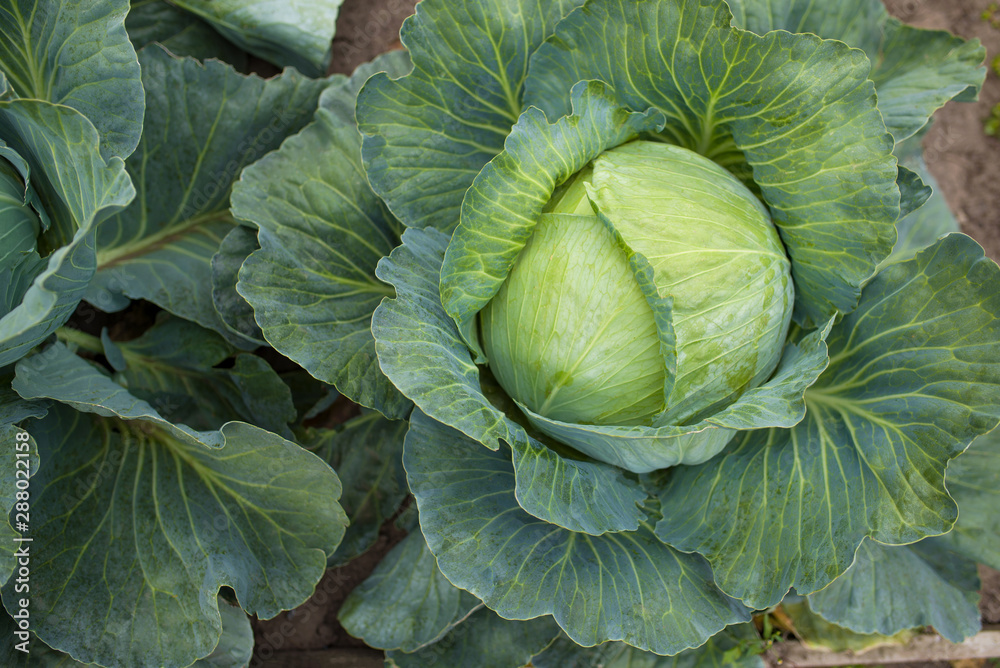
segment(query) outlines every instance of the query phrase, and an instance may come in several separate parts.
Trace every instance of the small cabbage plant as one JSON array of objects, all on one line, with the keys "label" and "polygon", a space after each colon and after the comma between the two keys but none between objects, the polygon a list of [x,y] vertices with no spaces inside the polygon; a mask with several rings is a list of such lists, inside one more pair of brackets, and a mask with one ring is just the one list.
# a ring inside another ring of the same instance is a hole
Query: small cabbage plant
[{"label": "small cabbage plant", "polygon": [[[972,627],[928,618],[919,605],[870,625],[823,591],[860,597],[887,549],[933,571],[946,561],[902,546],[952,530],[959,510],[944,481],[949,462],[1000,421],[1000,270],[931,197],[918,143],[932,113],[950,99],[973,100],[984,77],[982,47],[941,32],[917,30],[888,17],[878,0],[839,2],[682,0],[423,0],[400,34],[413,67],[390,67],[366,80],[353,111],[334,110],[361,131],[312,129],[343,155],[341,172],[308,161],[309,141],[290,142],[233,188],[234,213],[260,227],[260,248],[243,264],[237,289],[251,304],[268,342],[355,401],[409,423],[402,458],[420,524],[343,606],[343,626],[402,665],[459,665],[455,647],[476,647],[496,665],[594,665],[639,649],[667,656],[702,645],[721,630],[781,601],[792,587],[832,622],[886,634],[929,623],[956,639]],[[977,615],[962,589],[952,610]],[[595,655],[580,647],[624,641]],[[360,269],[377,264],[378,283]]]}]

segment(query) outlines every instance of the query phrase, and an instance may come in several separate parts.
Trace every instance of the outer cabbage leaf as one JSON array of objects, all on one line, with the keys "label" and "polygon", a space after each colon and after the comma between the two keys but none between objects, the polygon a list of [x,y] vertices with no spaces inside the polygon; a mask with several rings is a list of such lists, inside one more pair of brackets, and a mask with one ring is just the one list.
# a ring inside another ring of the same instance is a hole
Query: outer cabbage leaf
[{"label": "outer cabbage leaf", "polygon": [[[391,418],[404,418],[412,406],[379,370],[370,323],[371,315],[382,298],[393,295],[393,289],[375,278],[374,267],[398,242],[399,226],[370,187],[360,160],[360,137],[355,126],[337,113],[346,99],[354,99],[360,76],[345,85],[331,88],[324,94],[313,123],[283,144],[280,149],[248,168],[234,188],[232,203],[234,215],[258,227],[259,249],[244,262],[236,290],[251,304],[268,343],[323,381],[335,385],[344,395]],[[374,63],[396,73],[409,67],[404,54],[391,54]]]},{"label": "outer cabbage leaf", "polygon": [[749,620],[749,611],[714,587],[711,571],[699,556],[682,554],[658,541],[647,524],[636,531],[593,536],[561,529],[524,512],[515,500],[513,464],[504,451],[492,451],[416,411],[404,447],[404,465],[419,511],[421,529],[442,573],[454,584],[471,592],[505,619],[530,619],[551,614],[567,635],[580,644],[590,645],[612,639],[661,654],[672,654],[700,645],[728,624]]},{"label": "outer cabbage leaf", "polygon": [[399,36],[414,62],[414,73],[395,81],[386,75],[376,75],[365,85],[358,98],[358,121],[364,137],[363,159],[374,190],[405,225],[452,230],[459,222],[459,208],[466,191],[483,166],[504,148],[504,141],[522,110],[522,89],[529,56],[551,32],[558,21],[583,0],[556,0],[540,3],[521,0],[428,0],[417,5],[416,14],[405,21]]},{"label": "outer cabbage leaf", "polygon": [[[900,220],[897,224],[898,238],[892,253],[880,266],[880,270],[891,263],[909,259],[917,252],[930,245],[942,236],[959,231],[959,227],[942,196],[936,191],[925,204]],[[920,177],[932,188],[937,188],[936,182],[924,166]]]},{"label": "outer cabbage leaf", "polygon": [[0,510],[3,516],[0,526],[0,583],[6,583],[16,569],[17,563],[15,552],[21,545],[17,540],[25,534],[16,530],[10,520],[10,515],[17,501],[16,494],[18,490],[17,481],[26,479],[17,473],[26,474],[29,484],[37,472],[39,464],[37,446],[34,440],[29,437],[27,451],[22,451],[17,448],[22,442],[17,440],[17,436],[26,432],[6,420],[16,410],[18,421],[30,416],[41,417],[48,411],[45,403],[27,402],[17,396],[11,397],[12,391],[7,389],[1,391],[0,396],[6,409],[8,403],[14,407],[0,422],[0,436],[4,444],[4,455],[9,463],[0,477]]},{"label": "outer cabbage leaf", "polygon": [[192,14],[179,9],[164,0],[132,0],[125,22],[126,31],[134,47],[138,50],[155,41],[177,56],[191,56],[202,60],[216,58],[231,64],[239,70],[245,71],[248,61],[247,54],[226,40],[208,24]]},{"label": "outer cabbage leaf", "polygon": [[280,144],[285,135],[296,132],[312,118],[320,93],[331,83],[326,80],[310,80],[291,70],[269,80],[237,74],[231,67],[211,59],[202,65],[193,59],[176,59],[155,44],[140,52],[143,84],[150,102],[140,144],[126,164],[139,192],[130,208],[103,223],[98,230],[98,271],[86,299],[101,309],[111,311],[125,307],[128,298],[146,299],[169,311],[217,331],[246,346],[254,345],[229,332],[216,312],[211,297],[211,259],[234,224],[228,208],[231,187],[243,168]]},{"label": "outer cabbage leaf", "polygon": [[465,620],[433,645],[409,654],[399,651],[386,652],[387,666],[391,668],[452,668],[456,666],[476,666],[480,668],[509,668],[529,665],[532,655],[549,645],[559,632],[559,628],[548,616],[525,621],[507,620],[488,609],[480,607]]},{"label": "outer cabbage leaf", "polygon": [[231,229],[221,243],[218,252],[212,257],[212,301],[224,325],[231,331],[238,335],[254,341],[260,345],[268,345],[255,319],[253,308],[237,291],[240,270],[247,257],[260,248],[255,229],[242,225],[237,225]]},{"label": "outer cabbage leaf", "polygon": [[213,430],[232,420],[241,420],[292,440],[289,424],[297,418],[290,391],[266,360],[249,353],[236,354],[230,367],[214,368],[236,352],[222,337],[191,322],[163,314],[154,326],[135,339],[116,344],[104,335],[102,343],[103,352],[116,370],[115,380],[129,389],[130,394],[149,402],[162,415],[173,422],[182,422],[196,429]]},{"label": "outer cabbage leaf", "polygon": [[[31,165],[15,150],[0,138],[0,156],[7,159],[3,166],[6,193],[5,197],[10,203],[5,208],[11,205],[20,204],[20,206],[29,207],[38,220],[40,231],[48,230],[52,224],[44,204],[31,182]],[[22,246],[15,250],[26,251],[26,247]],[[4,95],[0,94],[0,100],[4,99]],[[14,249],[8,248],[8,252]]]},{"label": "outer cabbage leaf", "polygon": [[451,584],[440,571],[419,529],[412,532],[386,555],[371,575],[348,595],[338,613],[338,618],[348,633],[365,641],[368,645],[376,648],[412,652],[434,644],[457,625],[461,624],[483,605],[478,599]]},{"label": "outer cabbage leaf", "polygon": [[960,515],[953,530],[936,540],[980,563],[984,563],[995,569],[1000,569],[1000,516],[996,511],[1000,498],[1000,430],[995,430],[978,438],[962,455],[951,462],[946,475],[946,482],[950,493],[959,505]]},{"label": "outer cabbage leaf", "polygon": [[345,483],[340,503],[350,520],[347,532],[330,561],[330,566],[342,565],[359,556],[375,543],[381,527],[399,508],[408,494],[402,463],[403,438],[406,430],[406,421],[388,421],[375,411],[351,419],[336,429],[314,430],[310,429],[301,434],[299,442],[330,464]]},{"label": "outer cabbage leaf", "polygon": [[[319,458],[276,435],[240,422],[229,422],[216,432],[201,432],[169,421],[59,344],[19,363],[14,387],[24,397],[51,397],[67,405],[52,408],[45,418],[27,424],[45,464],[33,480],[32,549],[49,557],[32,565],[32,628],[45,643],[85,662],[138,666],[185,665],[212,652],[220,640],[221,624],[216,595],[221,586],[231,586],[245,611],[266,618],[304,602],[325,569],[326,559],[343,535],[346,518],[337,501],[342,489],[336,475]],[[9,582],[2,592],[5,604],[12,607],[14,593]],[[163,641],[184,636],[185,643]]]},{"label": "outer cabbage leaf", "polygon": [[908,546],[884,546],[866,539],[862,544],[851,567],[824,589],[808,597],[811,610],[831,622],[857,633],[892,635],[904,630],[930,625],[950,642],[960,642],[978,632],[981,626],[978,589],[980,585],[975,562],[949,549],[936,538],[930,538]]},{"label": "outer cabbage leaf", "polygon": [[762,668],[766,665],[756,649],[760,646],[761,640],[752,624],[739,624],[728,627],[711,638],[701,647],[685,651],[671,657],[664,657],[639,650],[619,642],[611,642],[588,648],[581,647],[564,636],[560,637],[542,653],[532,658],[531,665],[535,668],[591,668],[598,665],[604,668]]},{"label": "outer cabbage leaf", "polygon": [[798,33],[814,33],[824,38],[841,40],[853,47],[864,50],[872,64],[870,77],[878,91],[879,107],[887,128],[898,143],[920,130],[935,111],[951,99],[974,101],[986,75],[983,62],[987,53],[977,40],[963,40],[944,31],[915,28],[889,16],[881,0],[852,0],[828,3],[817,3],[806,0],[728,0],[735,16],[733,24],[761,34],[771,30],[785,30]]},{"label": "outer cabbage leaf", "polygon": [[949,235],[908,261],[891,265],[866,286],[860,307],[834,326],[828,338],[831,366],[806,393],[806,419],[790,430],[760,430],[747,433],[718,457],[702,465],[677,469],[660,492],[664,518],[657,526],[657,536],[678,549],[702,552],[712,562],[720,588],[759,610],[778,602],[791,585],[803,595],[819,590],[848,569],[864,536],[889,544],[907,543],[950,530],[958,510],[944,486],[945,467],[977,436],[996,426],[1000,413],[1000,270],[974,241],[962,235]]},{"label": "outer cabbage leaf", "polygon": [[79,0],[69,3],[52,0],[12,0],[0,8],[0,69],[4,70],[9,85],[18,97],[44,100],[71,107],[81,112],[96,127],[100,140],[100,154],[106,160],[113,156],[125,158],[135,150],[142,132],[144,101],[139,64],[123,24],[129,5],[128,0]]},{"label": "outer cabbage leaf", "polygon": [[892,636],[876,634],[860,634],[829,622],[819,615],[810,610],[808,602],[801,597],[788,597],[782,604],[782,610],[793,623],[796,633],[801,639],[804,647],[823,651],[844,652],[861,652],[876,648],[904,644],[915,636],[916,632],[912,630],[906,630]]},{"label": "outer cabbage leaf", "polygon": [[[5,373],[0,373],[0,427],[5,427],[16,424],[28,418],[40,418],[44,416],[51,402],[45,401],[26,401],[10,387],[14,377]],[[7,371],[8,369],[0,370]]]},{"label": "outer cabbage leaf", "polygon": [[[211,654],[194,662],[189,668],[245,668],[252,657],[254,642],[253,633],[248,616],[237,606],[231,605],[219,596],[218,607],[222,623],[222,634],[218,644]],[[45,645],[32,634],[29,644],[29,653],[25,654],[15,650],[12,643],[5,644],[0,650],[0,660],[6,668],[99,668],[96,664],[79,662],[62,652],[53,649]],[[9,637],[13,637],[14,628],[10,616],[6,614],[0,614],[0,631]]]},{"label": "outer cabbage leaf", "polygon": [[303,370],[298,369],[280,374],[283,381],[291,390],[293,402],[297,412],[296,424],[301,427],[304,422],[318,416],[331,407],[340,396],[334,387],[317,380]]},{"label": "outer cabbage leaf", "polygon": [[99,134],[87,119],[73,109],[41,101],[16,100],[0,101],[0,135],[23,164],[26,187],[32,189],[44,204],[49,227],[40,240],[40,251],[50,253],[43,259],[28,253],[17,265],[0,268],[0,368],[16,360],[66,322],[83,296],[96,269],[95,230],[98,223],[109,215],[124,208],[134,197],[135,191],[119,158],[113,157],[106,161],[99,155]]},{"label": "outer cabbage leaf", "polygon": [[219,32],[238,46],[281,67],[291,66],[312,77],[324,76],[329,65],[332,41],[341,0],[172,0],[173,4],[195,14],[212,25]]},{"label": "outer cabbage leaf", "polygon": [[920,206],[900,219],[896,225],[898,237],[892,253],[880,266],[879,271],[890,263],[909,259],[918,251],[930,245],[940,237],[953,232],[959,232],[959,226],[938,188],[938,184],[928,170],[922,155],[921,140],[921,133],[896,146],[894,152],[900,160],[901,173],[904,165],[911,169],[926,186],[932,190],[930,197]]},{"label": "outer cabbage leaf", "polygon": [[195,662],[190,668],[243,668],[249,664],[252,658],[254,645],[254,636],[249,617],[240,607],[228,603],[220,597],[219,604],[219,610],[222,621],[222,634],[219,642],[211,654]]},{"label": "outer cabbage leaf", "polygon": [[569,87],[579,80],[600,79],[613,87],[620,103],[636,111],[657,107],[668,119],[661,135],[667,140],[708,156],[724,166],[739,168],[744,160],[753,168],[749,184],[761,193],[790,256],[796,294],[795,321],[814,326],[855,307],[863,283],[892,248],[900,204],[892,137],[886,133],[864,55],[840,42],[780,32],[760,36],[731,28],[729,7],[713,0],[636,3],[625,0],[594,0],[567,17],[532,57],[525,95],[526,103],[540,106],[551,118],[567,112]]},{"label": "outer cabbage leaf", "polygon": [[[897,179],[897,185],[900,190],[901,199],[900,204],[900,219],[903,219],[926,203],[932,193],[932,188],[923,181],[920,174],[900,164]],[[893,248],[899,245],[899,239],[897,235],[897,241]]]},{"label": "outer cabbage leaf", "polygon": [[573,531],[580,531],[596,535],[609,531],[636,530],[644,514],[635,504],[646,496],[619,471],[602,463],[562,457],[536,440],[491,401],[516,411],[474,364],[454,322],[441,307],[437,280],[448,238],[435,230],[406,230],[402,245],[378,265],[378,276],[397,288],[398,298],[383,301],[371,319],[380,363],[387,376],[428,415],[494,450],[502,440],[512,447],[516,479],[516,497],[523,508],[533,515]]},{"label": "outer cabbage leaf", "polygon": [[19,174],[5,161],[0,158],[0,268],[5,269],[17,262],[22,255],[36,250],[36,238],[41,229],[41,222],[38,215],[26,201],[28,196],[24,182]]}]

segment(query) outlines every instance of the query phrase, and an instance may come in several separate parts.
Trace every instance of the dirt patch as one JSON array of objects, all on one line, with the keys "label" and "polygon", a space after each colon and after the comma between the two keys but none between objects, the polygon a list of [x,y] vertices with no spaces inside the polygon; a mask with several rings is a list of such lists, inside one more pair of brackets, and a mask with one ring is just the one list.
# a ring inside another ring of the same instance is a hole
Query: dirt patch
[{"label": "dirt patch", "polygon": [[979,573],[982,585],[981,592],[980,609],[984,624],[1000,624],[1000,572],[980,564]]},{"label": "dirt patch", "polygon": [[399,36],[400,27],[404,19],[414,13],[416,0],[394,0],[354,1],[348,0],[341,7],[332,48],[331,73],[351,73],[358,65],[371,60],[383,52],[402,47]]},{"label": "dirt patch", "polygon": [[344,566],[328,570],[308,601],[293,610],[285,612],[270,620],[253,620],[255,641],[254,656],[250,664],[251,668],[264,665],[281,652],[325,649],[330,647],[351,648],[366,648],[364,643],[346,633],[336,617],[344,600],[355,587],[366,579],[389,551],[404,537],[405,533],[390,522],[383,527],[376,542],[368,551]]}]

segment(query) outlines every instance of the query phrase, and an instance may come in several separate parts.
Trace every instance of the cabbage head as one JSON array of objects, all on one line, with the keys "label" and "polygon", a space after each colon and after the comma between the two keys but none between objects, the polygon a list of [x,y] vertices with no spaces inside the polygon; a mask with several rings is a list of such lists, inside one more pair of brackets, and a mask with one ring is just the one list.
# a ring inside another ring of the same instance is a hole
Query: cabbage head
[{"label": "cabbage head", "polygon": [[[533,233],[496,296],[480,311],[482,344],[494,375],[510,396],[536,414],[566,422],[607,425],[681,423],[718,410],[770,376],[777,365],[791,317],[794,294],[789,261],[766,208],[742,183],[715,163],[687,149],[651,141],[634,141],[605,152],[561,186],[543,209]],[[677,367],[668,370],[666,360],[675,352],[661,343],[656,317],[628,262],[629,249],[644,256],[653,270],[654,298],[671,297]]]}]

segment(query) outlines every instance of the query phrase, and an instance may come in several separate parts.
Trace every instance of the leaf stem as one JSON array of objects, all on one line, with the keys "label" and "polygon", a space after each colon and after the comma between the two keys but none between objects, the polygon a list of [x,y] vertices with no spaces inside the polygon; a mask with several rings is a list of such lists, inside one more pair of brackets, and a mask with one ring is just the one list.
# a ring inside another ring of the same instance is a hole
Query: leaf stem
[{"label": "leaf stem", "polygon": [[59,340],[65,343],[71,343],[75,345],[79,348],[93,353],[100,354],[104,354],[104,347],[99,338],[85,333],[67,326],[59,328],[56,332],[56,335]]}]

